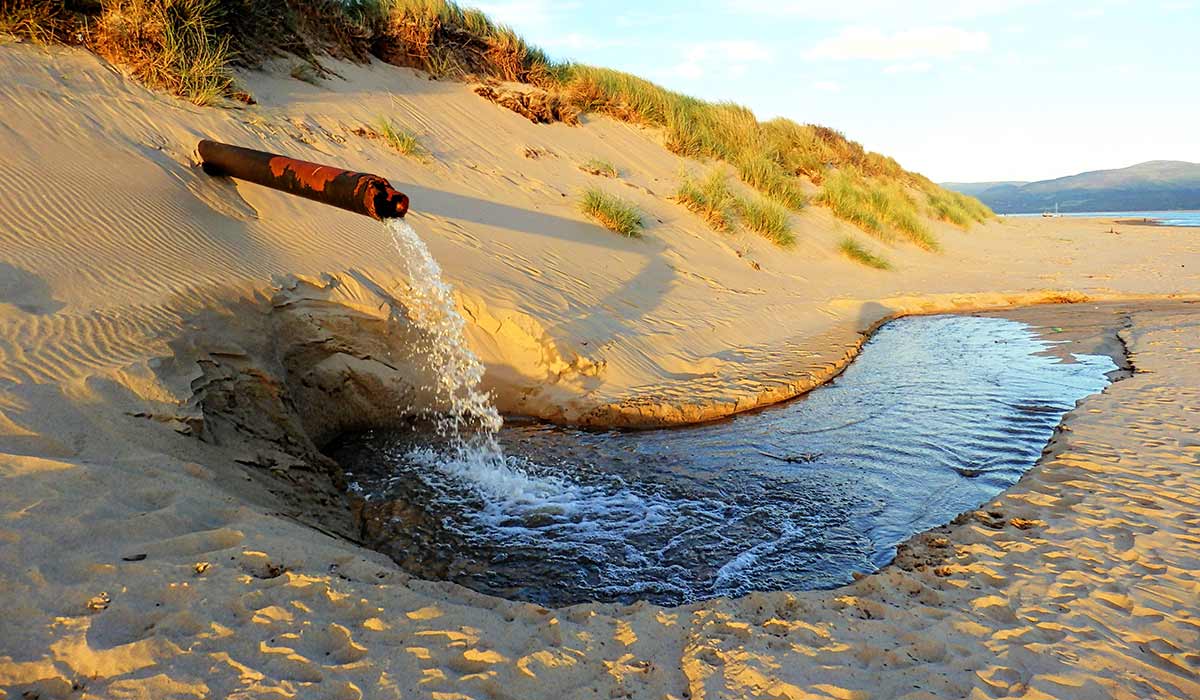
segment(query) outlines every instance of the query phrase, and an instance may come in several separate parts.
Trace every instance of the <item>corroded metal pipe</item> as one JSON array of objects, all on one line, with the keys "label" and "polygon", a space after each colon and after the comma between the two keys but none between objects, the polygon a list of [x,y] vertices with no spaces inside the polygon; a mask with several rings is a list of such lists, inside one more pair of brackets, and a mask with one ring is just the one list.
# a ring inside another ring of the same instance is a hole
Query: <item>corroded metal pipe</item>
[{"label": "corroded metal pipe", "polygon": [[204,171],[210,175],[230,176],[378,219],[403,217],[408,210],[409,200],[406,195],[393,189],[387,180],[376,175],[356,172],[203,139],[198,147]]}]

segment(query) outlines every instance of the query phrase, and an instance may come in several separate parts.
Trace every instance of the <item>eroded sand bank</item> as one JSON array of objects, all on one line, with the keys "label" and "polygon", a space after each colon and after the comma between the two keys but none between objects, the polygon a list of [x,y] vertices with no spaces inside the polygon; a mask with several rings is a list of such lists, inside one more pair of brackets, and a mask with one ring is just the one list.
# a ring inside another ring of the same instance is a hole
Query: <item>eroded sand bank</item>
[{"label": "eroded sand bank", "polygon": [[[203,136],[382,173],[413,197],[412,221],[448,270],[501,409],[558,420],[646,425],[712,417],[789,395],[836,372],[872,325],[891,314],[1057,301],[1200,294],[1200,239],[1193,230],[1141,226],[1109,234],[1110,222],[1064,219],[998,221],[966,232],[940,224],[941,255],[897,245],[894,274],[863,270],[833,252],[843,225],[818,208],[797,216],[798,250],[783,252],[752,236],[720,237],[668,198],[680,166],[700,167],[665,154],[653,133],[600,118],[581,128],[533,125],[455,86],[387,66],[336,66],[344,78],[319,88],[275,75],[248,76],[261,105],[247,110],[200,109],[143,90],[83,51],[0,46],[0,390],[0,697],[424,697],[1082,697],[1199,696],[1196,611],[1200,325],[1187,305],[1133,310],[1122,336],[1139,371],[1077,409],[1049,458],[985,512],[915,541],[894,566],[833,593],[761,594],[685,608],[584,606],[556,612],[489,598],[446,584],[410,580],[384,558],[345,542],[354,525],[318,448],[337,431],[389,421],[393,408],[424,400],[406,326],[387,321],[403,303],[404,282],[388,241],[374,222],[200,174],[192,149]],[[617,163],[623,178],[604,185],[635,200],[653,219],[643,241],[627,241],[586,222],[573,208],[574,191],[593,181],[576,164],[596,155]],[[434,154],[425,164],[403,159],[353,131],[384,113],[416,126]]]}]

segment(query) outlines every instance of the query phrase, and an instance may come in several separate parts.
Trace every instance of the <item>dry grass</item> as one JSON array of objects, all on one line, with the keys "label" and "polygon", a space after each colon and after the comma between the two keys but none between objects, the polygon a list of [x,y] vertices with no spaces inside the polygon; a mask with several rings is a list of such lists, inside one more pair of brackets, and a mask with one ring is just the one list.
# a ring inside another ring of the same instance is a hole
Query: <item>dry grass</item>
[{"label": "dry grass", "polygon": [[136,77],[149,86],[167,90],[200,105],[212,104],[234,93],[234,82],[229,67],[231,56],[229,36],[218,36],[212,27],[218,0],[102,0],[102,12],[96,34],[96,47],[102,55],[129,68]]},{"label": "dry grass", "polygon": [[604,192],[596,188],[590,188],[582,194],[580,202],[581,211],[608,229],[627,237],[635,238],[641,236],[643,227],[642,214],[635,205],[619,197]]},{"label": "dry grass", "polygon": [[8,34],[42,44],[66,40],[69,36],[72,23],[64,8],[64,3],[44,0],[0,0],[0,34]]},{"label": "dry grass", "polygon": [[396,125],[389,119],[381,116],[376,122],[375,126],[380,138],[392,149],[404,155],[420,159],[427,157],[428,152],[420,142],[418,137],[414,132]]},{"label": "dry grass", "polygon": [[616,167],[608,161],[596,158],[592,158],[585,162],[578,167],[585,172],[593,175],[611,178],[617,178],[619,173]]},{"label": "dry grass", "polygon": [[685,177],[674,195],[674,199],[699,216],[715,230],[722,232],[730,232],[736,223],[735,198],[729,187],[727,175],[721,169],[714,169],[708,176],[701,180]]},{"label": "dry grass", "polygon": [[890,270],[892,266],[887,260],[871,252],[852,237],[847,236],[842,239],[839,245],[840,251],[848,257],[857,262],[866,266],[881,270]]},{"label": "dry grass", "polygon": [[380,31],[381,57],[390,62],[421,68],[438,77],[457,78],[469,75],[486,76],[508,81],[533,82],[543,77],[549,61],[541,50],[530,46],[510,28],[493,22],[479,10],[463,8],[446,0],[358,0],[361,5],[373,6],[375,10],[367,15],[379,14],[384,18]]}]

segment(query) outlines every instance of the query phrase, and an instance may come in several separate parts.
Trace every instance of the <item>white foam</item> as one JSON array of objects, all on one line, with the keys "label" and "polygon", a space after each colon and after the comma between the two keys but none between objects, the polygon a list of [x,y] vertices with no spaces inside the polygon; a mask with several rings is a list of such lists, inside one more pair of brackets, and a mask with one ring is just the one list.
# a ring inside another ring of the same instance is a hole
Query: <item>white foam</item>
[{"label": "white foam", "polygon": [[443,280],[440,266],[414,229],[400,217],[385,221],[385,225],[406,268],[411,288],[405,300],[412,322],[424,331],[429,340],[423,354],[437,377],[437,386],[425,388],[432,390],[449,405],[450,411],[433,416],[441,434],[454,440],[463,440],[466,430],[476,429],[492,439],[481,442],[480,449],[494,448],[499,453],[493,435],[502,427],[502,420],[489,395],[480,388],[485,369],[467,344],[465,338],[465,323],[454,302],[452,287]]},{"label": "white foam", "polygon": [[441,268],[415,230],[402,219],[390,219],[385,224],[409,275],[410,291],[405,300],[411,320],[429,339],[421,354],[438,383],[428,388],[449,408],[449,412],[430,414],[439,435],[447,442],[445,449],[415,448],[406,457],[413,462],[470,487],[485,503],[484,512],[478,515],[493,525],[536,515],[550,515],[569,520],[582,509],[614,507],[616,513],[645,510],[638,497],[625,491],[623,497],[612,497],[561,478],[531,475],[523,465],[505,455],[495,436],[504,423],[489,395],[480,388],[485,369],[466,343],[465,322],[454,301],[452,287],[443,280]]}]

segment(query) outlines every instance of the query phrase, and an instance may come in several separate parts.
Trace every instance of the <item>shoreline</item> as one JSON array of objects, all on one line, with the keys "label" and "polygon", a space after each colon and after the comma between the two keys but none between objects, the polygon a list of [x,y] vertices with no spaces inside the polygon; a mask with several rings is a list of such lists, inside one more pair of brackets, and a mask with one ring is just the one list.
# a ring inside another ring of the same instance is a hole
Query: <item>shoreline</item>
[{"label": "shoreline", "polygon": [[[870,322],[865,329],[851,332],[847,329],[828,328],[822,336],[826,347],[818,345],[819,359],[804,366],[768,371],[771,375],[782,371],[796,379],[783,382],[783,386],[765,386],[746,395],[715,403],[657,402],[650,396],[635,397],[623,402],[600,406],[584,412],[582,420],[560,423],[579,427],[645,429],[680,427],[718,420],[741,413],[765,408],[795,399],[831,381],[841,374],[858,355],[862,347],[881,326],[903,317],[946,314],[986,314],[1057,305],[1187,303],[1200,302],[1200,294],[1146,295],[1083,295],[1076,291],[1045,291],[1013,294],[993,293],[920,297],[869,302],[887,308],[895,304],[901,308]],[[678,387],[681,394],[696,390],[700,385]],[[555,423],[555,419],[530,416]],[[830,335],[838,339],[829,342]]]}]

